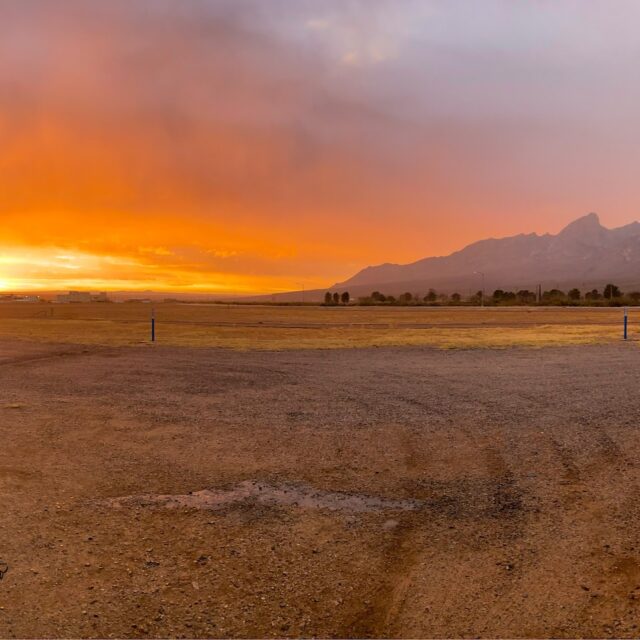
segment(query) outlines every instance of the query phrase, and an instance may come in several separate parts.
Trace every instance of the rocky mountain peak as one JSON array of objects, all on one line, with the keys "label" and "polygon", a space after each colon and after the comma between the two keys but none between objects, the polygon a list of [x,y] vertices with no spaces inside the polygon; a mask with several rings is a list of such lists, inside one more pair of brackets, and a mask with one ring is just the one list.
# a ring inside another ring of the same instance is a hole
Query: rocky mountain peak
[{"label": "rocky mountain peak", "polygon": [[592,239],[600,237],[607,230],[601,225],[598,214],[593,212],[580,217],[569,224],[558,234],[558,238],[564,238],[568,237],[577,238]]}]

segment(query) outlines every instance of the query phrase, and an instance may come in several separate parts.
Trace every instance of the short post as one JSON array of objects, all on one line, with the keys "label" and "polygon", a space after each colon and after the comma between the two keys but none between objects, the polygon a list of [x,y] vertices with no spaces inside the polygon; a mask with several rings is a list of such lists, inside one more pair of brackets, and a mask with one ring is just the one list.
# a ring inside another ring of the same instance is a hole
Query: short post
[{"label": "short post", "polygon": [[152,307],[151,314],[151,341],[155,343],[155,307]]},{"label": "short post", "polygon": [[624,308],[623,333],[624,339],[625,340],[627,340],[628,332],[628,309],[629,308],[625,307]]}]

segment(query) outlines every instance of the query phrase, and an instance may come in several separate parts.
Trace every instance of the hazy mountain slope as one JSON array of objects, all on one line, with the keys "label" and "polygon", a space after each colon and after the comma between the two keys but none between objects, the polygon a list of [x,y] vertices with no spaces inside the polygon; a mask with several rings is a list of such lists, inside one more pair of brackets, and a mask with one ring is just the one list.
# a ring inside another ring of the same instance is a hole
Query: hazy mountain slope
[{"label": "hazy mountain slope", "polygon": [[496,287],[507,288],[533,287],[538,283],[549,286],[602,286],[607,280],[622,284],[640,284],[640,224],[635,222],[619,228],[607,229],[601,225],[596,213],[591,213],[571,223],[556,235],[522,234],[508,238],[482,240],[444,257],[426,258],[407,265],[385,264],[367,267],[346,281],[336,284],[332,289],[345,290],[377,289],[390,293],[406,290],[420,292],[430,287],[467,290],[479,287],[481,282],[479,272],[484,273],[487,288]]}]

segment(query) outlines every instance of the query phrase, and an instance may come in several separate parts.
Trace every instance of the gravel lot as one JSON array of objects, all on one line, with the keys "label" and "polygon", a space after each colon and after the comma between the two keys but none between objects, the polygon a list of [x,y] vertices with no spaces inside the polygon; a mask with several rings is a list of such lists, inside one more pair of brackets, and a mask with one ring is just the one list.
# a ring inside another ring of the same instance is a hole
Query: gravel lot
[{"label": "gravel lot", "polygon": [[9,566],[0,583],[0,637],[304,636],[501,637],[640,636],[640,401],[640,352],[636,343],[540,349],[445,351],[423,348],[239,352],[209,349],[49,345],[0,341],[0,573]]}]

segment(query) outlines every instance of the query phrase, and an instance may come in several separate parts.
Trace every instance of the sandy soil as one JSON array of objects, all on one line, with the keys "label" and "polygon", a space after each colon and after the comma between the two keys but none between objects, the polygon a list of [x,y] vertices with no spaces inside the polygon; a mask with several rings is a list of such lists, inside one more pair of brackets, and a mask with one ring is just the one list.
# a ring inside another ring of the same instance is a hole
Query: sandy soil
[{"label": "sandy soil", "polygon": [[183,636],[403,636],[407,637],[478,636],[636,636],[640,635],[640,515],[638,347],[633,344],[530,350],[445,351],[423,348],[269,352],[238,352],[208,349],[62,346],[0,341],[0,574],[0,636]]}]

